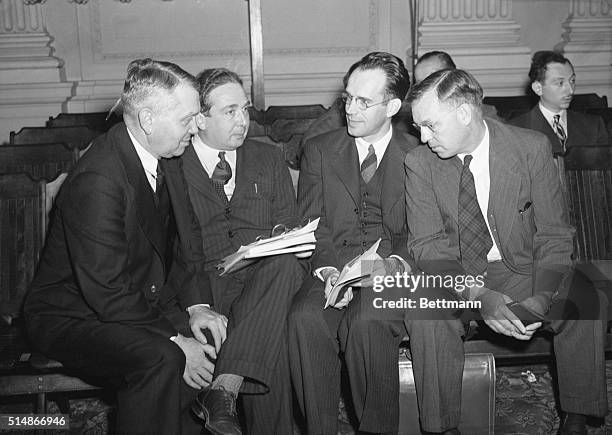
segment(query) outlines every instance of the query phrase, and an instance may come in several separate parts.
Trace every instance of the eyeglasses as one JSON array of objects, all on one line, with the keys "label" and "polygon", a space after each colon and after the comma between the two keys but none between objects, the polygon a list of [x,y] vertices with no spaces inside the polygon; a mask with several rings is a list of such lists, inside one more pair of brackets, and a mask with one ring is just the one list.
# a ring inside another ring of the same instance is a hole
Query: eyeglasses
[{"label": "eyeglasses", "polygon": [[362,111],[374,106],[386,103],[390,100],[386,99],[379,102],[374,103],[369,101],[363,97],[356,97],[346,92],[342,92],[342,99],[344,102],[346,108],[350,107],[353,101],[354,101],[358,109]]},{"label": "eyeglasses", "polygon": [[433,123],[426,123],[422,124],[412,123],[412,125],[415,129],[421,133],[423,128],[424,128],[430,131],[433,136],[437,134],[442,130],[441,121],[443,120],[451,114],[456,112],[452,110],[446,113],[437,121]]}]

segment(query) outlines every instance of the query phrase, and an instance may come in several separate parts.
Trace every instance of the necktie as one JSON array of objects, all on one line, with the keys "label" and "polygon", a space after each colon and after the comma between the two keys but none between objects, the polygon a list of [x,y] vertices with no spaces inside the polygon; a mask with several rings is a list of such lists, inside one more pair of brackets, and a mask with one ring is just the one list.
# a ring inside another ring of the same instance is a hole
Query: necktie
[{"label": "necktie", "polygon": [[473,175],[468,167],[472,159],[472,155],[466,155],[464,159],[459,188],[458,209],[459,243],[462,264],[467,273],[471,275],[476,275],[481,274],[486,270],[487,264],[487,254],[493,245],[488,229],[477,199]]},{"label": "necktie", "polygon": [[362,177],[367,184],[370,181],[374,174],[376,170],[377,166],[377,157],[373,145],[369,145],[368,152],[367,156],[362,163],[360,169]]},{"label": "necktie", "polygon": [[165,183],[164,182],[164,174],[158,161],[156,176],[155,178],[156,186],[154,198],[155,198],[155,205],[159,207],[159,199],[161,195],[164,188]]},{"label": "necktie", "polygon": [[563,127],[560,122],[560,114],[556,114],[553,118],[553,128],[559,139],[561,143],[564,153],[566,150],[566,146],[567,136],[565,131]]},{"label": "necktie", "polygon": [[224,202],[229,202],[224,190],[224,185],[230,180],[232,176],[232,172],[231,168],[229,164],[225,158],[225,151],[220,151],[218,154],[220,160],[216,165],[212,174],[211,179],[216,191]]}]

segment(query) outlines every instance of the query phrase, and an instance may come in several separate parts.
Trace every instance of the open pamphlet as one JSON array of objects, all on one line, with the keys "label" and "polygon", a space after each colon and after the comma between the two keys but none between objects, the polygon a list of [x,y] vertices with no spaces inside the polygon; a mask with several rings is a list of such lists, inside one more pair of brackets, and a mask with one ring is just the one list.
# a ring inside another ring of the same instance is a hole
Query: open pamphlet
[{"label": "open pamphlet", "polygon": [[325,308],[332,306],[343,297],[349,287],[353,286],[371,277],[375,260],[378,258],[377,252],[381,239],[378,239],[372,246],[363,253],[350,260],[343,268],[337,280],[331,289],[326,299]]},{"label": "open pamphlet", "polygon": [[268,238],[258,240],[245,246],[241,246],[236,252],[224,258],[217,268],[221,271],[220,275],[236,271],[254,262],[257,258],[288,253],[300,253],[314,250],[316,241],[314,233],[318,226],[319,217],[304,226],[287,231],[279,235]]}]

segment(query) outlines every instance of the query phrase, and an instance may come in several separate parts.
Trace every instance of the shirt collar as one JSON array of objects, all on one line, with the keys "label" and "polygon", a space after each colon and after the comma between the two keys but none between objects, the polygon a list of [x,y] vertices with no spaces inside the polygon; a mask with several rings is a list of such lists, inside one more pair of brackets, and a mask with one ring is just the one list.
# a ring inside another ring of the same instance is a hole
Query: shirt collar
[{"label": "shirt collar", "polygon": [[157,171],[158,159],[154,157],[151,153],[142,146],[127,127],[128,134],[133,144],[137,154],[146,173],[150,174],[153,178],[157,178]]},{"label": "shirt collar", "polygon": [[485,126],[485,130],[484,135],[481,141],[475,149],[470,153],[461,153],[456,155],[461,161],[463,164],[464,157],[469,154],[472,156],[472,162],[488,161],[489,151],[489,132],[488,127],[486,121],[483,122]]},{"label": "shirt collar", "polygon": [[[212,173],[212,171],[219,160],[219,152],[222,151],[211,147],[202,141],[199,135],[195,134],[192,138],[192,143],[197,156],[208,172]],[[229,163],[231,168],[235,171],[236,163],[236,150],[227,150],[225,156],[226,161]]]},{"label": "shirt collar", "polygon": [[373,145],[377,156],[378,162],[380,162],[387,148],[392,136],[393,130],[392,126],[390,124],[389,130],[381,138],[374,142],[368,142],[361,137],[355,138],[355,142],[361,155],[363,151],[367,155],[369,145]]},{"label": "shirt collar", "polygon": [[538,105],[541,112],[550,125],[553,125],[554,120],[553,119],[556,114],[560,115],[560,122],[565,125],[567,117],[567,112],[566,110],[562,110],[558,112],[554,112],[543,106],[544,105],[540,102],[539,101]]}]

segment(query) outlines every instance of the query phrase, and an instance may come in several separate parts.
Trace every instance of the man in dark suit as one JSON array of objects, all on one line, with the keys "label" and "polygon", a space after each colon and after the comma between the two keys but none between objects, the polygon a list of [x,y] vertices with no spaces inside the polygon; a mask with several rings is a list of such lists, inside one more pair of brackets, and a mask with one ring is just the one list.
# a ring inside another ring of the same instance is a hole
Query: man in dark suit
[{"label": "man in dark suit", "polygon": [[[365,56],[351,67],[344,78],[347,127],[315,137],[306,144],[299,178],[298,203],[303,218],[321,218],[316,234],[317,246],[311,260],[313,276],[308,277],[295,299],[289,316],[290,358],[293,385],[310,434],[337,434],[337,409],[340,396],[341,344],[344,352],[356,413],[360,420],[360,431],[397,431],[399,387],[397,359],[399,343],[406,333],[402,318],[395,322],[361,316],[360,296],[368,287],[358,290],[349,288],[343,297],[332,306],[324,309],[326,296],[339,275],[339,271],[349,260],[362,253],[380,238],[376,271],[390,275],[410,271],[402,184],[404,177],[403,161],[408,151],[416,146],[416,138],[397,132],[390,120],[399,110],[409,87],[409,75],[400,59],[388,53],[376,52]],[[414,354],[424,355],[427,348],[433,361],[438,350],[437,331],[432,323],[423,322],[411,331],[411,344],[414,333]],[[414,363],[422,372],[425,368],[421,361]],[[435,407],[436,399],[424,404]]]},{"label": "man in dark suit", "polygon": [[[213,367],[205,355],[215,358],[215,350],[206,340],[200,329],[210,329],[215,336],[225,328],[226,318],[196,304],[209,301],[210,289],[201,267],[203,260],[200,236],[178,160],[196,130],[195,117],[200,110],[195,78],[173,63],[142,59],[130,63],[121,99],[124,121],[97,138],[64,183],[56,202],[57,208],[40,264],[24,306],[28,331],[32,340],[44,353],[89,376],[109,378],[118,386],[117,433],[172,434],[202,429],[189,415],[189,404],[199,389],[210,382]],[[181,414],[191,426],[181,428]]]},{"label": "man in dark suit", "polygon": [[528,112],[511,120],[511,124],[521,127],[540,131],[548,137],[552,145],[554,154],[564,153],[567,149],[576,146],[608,146],[608,138],[606,128],[602,118],[597,116],[577,112],[568,109],[575,90],[576,76],[571,62],[560,53],[552,51],[539,51],[533,56],[529,74],[532,91],[539,96],[539,103]]},{"label": "man in dark suit", "polygon": [[185,176],[194,210],[200,222],[207,270],[210,277],[214,298],[213,309],[229,318],[227,336],[217,357],[212,388],[200,394],[193,408],[213,433],[241,433],[234,409],[235,399],[240,391],[245,410],[248,432],[254,434],[287,434],[293,431],[292,404],[286,343],[286,319],[290,301],[302,282],[303,270],[295,256],[288,254],[263,258],[239,271],[221,276],[215,268],[224,257],[235,252],[240,246],[253,242],[260,236],[268,237],[277,224],[291,229],[298,224],[295,195],[289,172],[281,151],[276,147],[246,139],[249,125],[249,102],[238,75],[224,68],[203,70],[198,76],[201,110],[197,117],[198,133],[182,158]]},{"label": "man in dark suit", "polygon": [[[582,286],[580,299],[588,298],[595,312],[582,317],[587,320],[573,320],[560,310],[569,307],[574,277],[571,270],[574,228],[569,225],[558,176],[551,154],[549,141],[540,133],[505,125],[481,116],[482,88],[470,74],[462,70],[450,69],[434,73],[412,89],[408,97],[412,104],[414,120],[429,148],[415,149],[406,159],[406,201],[408,209],[409,247],[417,266],[437,261],[458,262],[462,275],[480,276],[484,285],[473,284],[461,294],[463,299],[478,302],[482,318],[493,331],[527,341],[543,322],[523,323],[516,314],[546,321],[554,337],[561,407],[565,412],[561,432],[586,434],[585,415],[603,416],[607,411],[604,354],[605,323],[602,315],[605,305],[597,300],[597,295]],[[455,344],[447,349],[448,362],[460,366],[463,359],[461,340],[457,335]],[[461,405],[459,401],[446,404],[446,414],[457,416]],[[507,304],[515,301],[521,305],[513,311]],[[454,380],[455,388],[461,388],[461,375]],[[450,424],[457,426],[460,420],[456,417]]]}]

